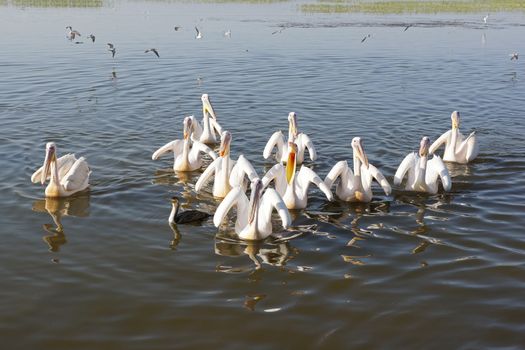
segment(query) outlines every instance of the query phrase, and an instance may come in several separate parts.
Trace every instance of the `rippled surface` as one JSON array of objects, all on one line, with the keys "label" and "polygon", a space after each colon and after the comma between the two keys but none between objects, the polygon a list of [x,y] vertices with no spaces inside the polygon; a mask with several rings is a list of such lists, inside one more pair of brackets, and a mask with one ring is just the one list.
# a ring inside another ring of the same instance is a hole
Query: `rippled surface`
[{"label": "rippled surface", "polygon": [[[127,349],[228,347],[235,348],[378,348],[517,348],[525,344],[525,258],[523,233],[525,201],[525,118],[525,69],[522,60],[510,62],[508,53],[523,51],[524,15],[491,14],[492,24],[481,26],[479,15],[386,17],[301,15],[294,4],[255,5],[167,4],[133,2],[97,9],[47,9],[0,7],[0,25],[4,50],[0,56],[0,166],[1,260],[0,337],[10,348],[47,349],[118,348]],[[167,225],[171,195],[183,197],[184,207],[214,212],[217,202],[207,193],[196,195],[193,190],[199,172],[182,179],[172,174],[170,160],[151,161],[151,153],[162,144],[180,136],[183,116],[200,113],[200,94],[209,93],[222,125],[233,133],[232,154],[245,154],[261,173],[272,164],[262,160],[262,149],[273,131],[287,128],[286,115],[292,110],[298,113],[300,128],[314,139],[320,158],[312,166],[323,178],[336,161],[350,158],[350,139],[362,136],[369,159],[391,180],[397,166],[407,153],[416,149],[423,134],[434,139],[449,127],[451,110],[461,110],[464,133],[476,128],[481,142],[481,156],[469,166],[451,165],[453,192],[429,197],[398,192],[386,197],[377,187],[370,206],[325,201],[319,191],[313,189],[307,210],[293,212],[296,239],[243,245],[228,239],[208,221],[201,226],[179,226],[177,233]],[[29,176],[43,161],[45,141],[56,141],[60,153],[74,152],[87,158],[93,170],[91,192],[64,200],[43,199],[43,187],[30,183]],[[66,25],[97,36],[96,43],[71,44],[64,38]],[[104,43],[113,42],[119,51],[113,61]],[[149,47],[158,47],[161,59],[142,52]],[[204,32],[204,40],[194,40],[194,24]],[[405,22],[418,24],[404,33]],[[231,40],[221,33],[231,28]],[[272,36],[282,24],[286,29]]]}]

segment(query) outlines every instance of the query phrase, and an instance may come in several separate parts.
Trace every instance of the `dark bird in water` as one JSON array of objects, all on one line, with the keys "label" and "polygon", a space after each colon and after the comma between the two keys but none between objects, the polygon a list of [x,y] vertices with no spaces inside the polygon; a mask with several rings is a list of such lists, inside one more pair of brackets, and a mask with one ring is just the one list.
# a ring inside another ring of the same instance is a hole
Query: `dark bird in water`
[{"label": "dark bird in water", "polygon": [[282,33],[282,31],[283,31],[288,27],[282,26],[281,25],[280,29],[275,31],[271,33],[273,35]]},{"label": "dark bird in water", "polygon": [[116,53],[116,49],[112,43],[107,43],[108,47],[109,47],[108,50],[108,52],[109,50],[112,54],[113,59]]},{"label": "dark bird in water", "polygon": [[87,37],[92,40],[93,44],[95,41],[95,36],[92,34],[91,34]]},{"label": "dark bird in water", "polygon": [[406,31],[411,27],[412,27],[411,23],[410,25],[407,25],[404,30],[405,31]]},{"label": "dark bird in water", "polygon": [[182,28],[180,26],[176,26],[175,25],[174,30],[177,31]]},{"label": "dark bird in water", "polygon": [[365,36],[361,41],[362,44],[366,39],[371,37],[371,35],[369,34]]},{"label": "dark bird in water", "polygon": [[148,49],[144,51],[145,53],[152,52],[158,57],[160,58],[159,54],[157,50],[158,49],[153,48],[149,48],[151,49]]},{"label": "dark bird in water", "polygon": [[201,221],[211,216],[210,214],[196,210],[189,210],[179,213],[179,209],[180,205],[178,197],[172,197],[172,209],[168,220],[170,224],[184,224],[194,222]]},{"label": "dark bird in water", "polygon": [[510,60],[518,60],[519,56],[518,53],[515,52],[509,55],[510,56]]}]

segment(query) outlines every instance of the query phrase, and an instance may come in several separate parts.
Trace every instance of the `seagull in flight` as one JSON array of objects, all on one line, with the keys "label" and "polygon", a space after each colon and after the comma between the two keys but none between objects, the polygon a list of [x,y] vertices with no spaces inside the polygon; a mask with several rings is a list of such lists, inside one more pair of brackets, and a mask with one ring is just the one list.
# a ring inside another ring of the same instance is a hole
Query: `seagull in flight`
[{"label": "seagull in flight", "polygon": [[174,29],[176,31],[180,30],[182,28],[179,26],[175,26]]},{"label": "seagull in flight", "polygon": [[489,17],[489,14],[487,14],[487,15],[483,17],[483,20],[484,24],[488,24],[487,23]]},{"label": "seagull in flight", "polygon": [[231,30],[228,30],[224,32],[224,36],[230,38],[231,38]]},{"label": "seagull in flight", "polygon": [[515,52],[509,55],[510,56],[510,60],[518,60],[519,56],[518,53]]},{"label": "seagull in flight", "polygon": [[366,39],[371,37],[371,35],[369,34],[365,36],[361,41],[362,44]]},{"label": "seagull in flight", "polygon": [[148,49],[144,51],[145,53],[152,52],[159,58],[160,58],[160,56],[156,48],[151,48],[149,49]]},{"label": "seagull in flight", "polygon": [[92,40],[93,44],[95,41],[95,36],[92,34],[91,34],[87,37]]},{"label": "seagull in flight", "polygon": [[81,36],[81,35],[78,31],[74,30],[73,30],[71,26],[67,26],[66,29],[68,29],[68,31],[66,37],[70,40],[74,40],[76,36]]},{"label": "seagull in flight", "polygon": [[195,25],[195,29],[197,33],[196,38],[197,39],[201,39],[203,37],[202,34],[196,26]]},{"label": "seagull in flight", "polygon": [[116,53],[116,49],[114,45],[111,43],[107,43],[108,47],[108,52],[109,50],[112,54],[112,58],[114,58]]},{"label": "seagull in flight", "polygon": [[411,24],[409,25],[407,25],[404,30],[404,31],[408,31],[407,30],[414,25]]}]

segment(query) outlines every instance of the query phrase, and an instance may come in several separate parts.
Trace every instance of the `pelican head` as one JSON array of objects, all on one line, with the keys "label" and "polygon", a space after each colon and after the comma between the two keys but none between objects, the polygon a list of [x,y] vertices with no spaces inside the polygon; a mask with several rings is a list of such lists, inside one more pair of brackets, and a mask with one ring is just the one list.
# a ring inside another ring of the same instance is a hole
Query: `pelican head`
[{"label": "pelican head", "polygon": [[422,138],[420,143],[419,154],[421,157],[425,157],[428,156],[429,149],[430,145],[430,139],[426,136]]},{"label": "pelican head", "polygon": [[364,164],[367,169],[369,165],[369,164],[367,156],[365,152],[364,152],[362,140],[360,137],[354,137],[352,141],[352,147],[354,155],[355,156]]},{"label": "pelican head", "polygon": [[286,177],[288,184],[292,184],[291,183],[295,175],[296,165],[296,160],[297,146],[294,142],[290,142],[288,143],[288,147],[289,153],[286,168]]},{"label": "pelican head", "polygon": [[260,199],[262,195],[263,187],[262,181],[258,178],[256,178],[252,181],[251,185],[251,189],[249,214],[248,223],[251,224],[255,219],[257,215],[257,211],[260,203]]},{"label": "pelican head", "polygon": [[45,158],[43,166],[44,166],[43,174],[41,177],[41,184],[44,184],[50,169],[50,166],[52,162],[56,161],[56,146],[54,142],[48,142],[46,145],[46,151]]},{"label": "pelican head", "polygon": [[207,112],[212,118],[217,119],[213,108],[209,99],[208,94],[203,94],[201,97],[202,105],[203,103],[203,115],[206,115]]},{"label": "pelican head", "polygon": [[183,134],[184,140],[190,139],[188,138],[190,137],[192,130],[192,120],[190,117],[186,117],[184,120],[183,125]]},{"label": "pelican head", "polygon": [[451,115],[452,127],[454,129],[459,129],[460,125],[460,113],[457,111],[453,111]]},{"label": "pelican head", "polygon": [[230,146],[232,138],[232,134],[228,131],[224,131],[221,136],[221,141],[219,153],[219,156],[222,157],[229,155],[230,151]]},{"label": "pelican head", "polygon": [[294,141],[298,134],[297,124],[297,120],[296,113],[294,112],[290,112],[288,116],[289,126],[289,135],[293,137],[293,139]]}]

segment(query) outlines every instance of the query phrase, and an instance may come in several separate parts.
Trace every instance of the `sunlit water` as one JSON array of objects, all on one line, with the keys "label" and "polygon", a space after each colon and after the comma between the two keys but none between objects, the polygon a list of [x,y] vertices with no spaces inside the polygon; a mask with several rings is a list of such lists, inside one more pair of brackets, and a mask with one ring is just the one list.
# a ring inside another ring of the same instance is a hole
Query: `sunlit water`
[{"label": "sunlit water", "polygon": [[[497,348],[518,348],[525,343],[525,244],[524,236],[525,170],[525,66],[521,60],[511,62],[508,55],[514,51],[525,53],[523,14],[492,14],[489,26],[481,25],[481,15],[413,16],[303,15],[293,3],[266,5],[237,5],[119,2],[99,9],[49,9],[0,7],[2,51],[0,55],[0,170],[1,256],[0,338],[6,348],[51,349],[258,348]],[[177,233],[167,225],[171,195],[180,196],[185,207],[213,212],[218,204],[208,192],[197,195],[193,190],[199,171],[182,179],[171,172],[171,157],[152,162],[151,153],[166,142],[180,137],[183,116],[200,113],[200,94],[209,93],[221,124],[233,133],[232,154],[248,157],[261,175],[273,163],[262,160],[263,145],[274,131],[287,128],[287,113],[296,110],[300,129],[312,136],[320,157],[312,166],[323,179],[336,160],[351,159],[350,140],[361,135],[370,160],[391,180],[404,155],[416,149],[423,134],[434,139],[449,128],[451,111],[461,110],[464,133],[477,129],[481,148],[480,157],[470,165],[450,165],[453,182],[451,193],[430,196],[401,193],[386,196],[376,186],[374,201],[368,206],[326,201],[318,190],[313,188],[307,210],[293,212],[296,239],[247,245],[231,241],[208,220],[201,225],[179,226]],[[30,183],[30,174],[43,163],[45,142],[56,141],[60,153],[74,152],[87,158],[93,170],[91,191],[67,200],[44,200],[42,186]],[[65,25],[71,25],[82,33],[82,45],[65,40]],[[106,42],[114,43],[118,51],[114,60],[107,50]],[[193,26],[201,28],[205,38],[196,41]],[[143,50],[158,47],[161,59]],[[96,34],[94,45],[84,36]],[[405,23],[417,24],[404,32]],[[222,36],[230,28],[231,38]]]}]

